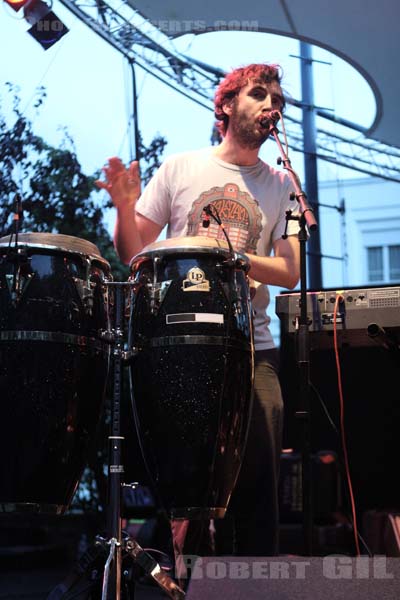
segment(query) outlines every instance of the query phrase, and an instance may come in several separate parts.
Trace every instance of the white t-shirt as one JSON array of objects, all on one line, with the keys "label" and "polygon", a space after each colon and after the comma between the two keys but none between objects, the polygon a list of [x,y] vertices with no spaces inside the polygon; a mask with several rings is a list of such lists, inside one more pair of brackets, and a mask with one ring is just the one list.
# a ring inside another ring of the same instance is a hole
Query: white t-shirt
[{"label": "white t-shirt", "polygon": [[[217,239],[225,239],[222,231],[212,219],[208,228],[203,227],[203,207],[211,203],[216,207],[235,251],[255,253],[260,256],[270,256],[273,242],[282,237],[286,224],[286,212],[289,208],[296,214],[297,204],[290,201],[291,181],[287,175],[270,167],[260,159],[253,166],[240,166],[227,163],[214,156],[212,147],[168,157],[146,187],[136,205],[136,211],[162,227],[168,224],[167,237],[205,236]],[[256,351],[273,348],[274,344],[269,328],[270,319],[266,312],[269,301],[269,293],[267,285],[259,284],[252,302],[254,314],[254,338]],[[298,222],[290,220],[287,229],[287,235],[297,234],[299,229]]]}]

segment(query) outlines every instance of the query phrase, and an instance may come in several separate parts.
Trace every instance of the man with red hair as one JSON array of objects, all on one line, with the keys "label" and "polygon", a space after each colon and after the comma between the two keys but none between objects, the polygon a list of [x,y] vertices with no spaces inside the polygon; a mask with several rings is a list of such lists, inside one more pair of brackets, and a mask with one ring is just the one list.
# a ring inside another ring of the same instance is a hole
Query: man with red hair
[{"label": "man with red hair", "polygon": [[222,140],[217,146],[168,157],[140,196],[139,166],[135,161],[126,169],[119,158],[112,158],[104,169],[106,181],[97,184],[109,192],[117,211],[115,245],[121,259],[126,263],[145,246],[156,240],[163,228],[168,225],[168,237],[210,235],[210,229],[203,227],[203,206],[210,203],[231,209],[224,211],[223,224],[236,251],[247,254],[250,261],[250,277],[254,281],[255,293],[252,301],[255,333],[255,399],[244,460],[225,520],[216,521],[216,549],[218,553],[254,556],[276,555],[278,551],[278,484],[283,414],[283,405],[277,372],[279,355],[268,327],[270,320],[266,313],[269,301],[268,284],[293,289],[299,280],[299,261],[298,222],[288,221],[287,236],[283,237],[286,225],[286,210],[294,208],[290,204],[291,184],[290,179],[261,160],[258,155],[261,146],[269,136],[268,115],[271,110],[283,111],[284,103],[279,67],[266,64],[254,64],[233,70],[220,84],[215,95],[215,114]]}]

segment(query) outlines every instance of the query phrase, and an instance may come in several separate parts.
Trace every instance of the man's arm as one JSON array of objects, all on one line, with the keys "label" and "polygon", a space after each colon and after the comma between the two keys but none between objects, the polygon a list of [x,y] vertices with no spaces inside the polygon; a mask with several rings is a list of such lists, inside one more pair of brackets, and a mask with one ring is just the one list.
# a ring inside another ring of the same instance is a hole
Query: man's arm
[{"label": "man's arm", "polygon": [[114,233],[114,244],[121,261],[128,265],[134,255],[141,251],[143,247],[157,239],[162,229],[159,225],[136,212],[135,208],[137,199],[140,195],[141,187],[139,171],[139,165],[137,161],[132,162],[127,170],[118,156],[109,159],[108,166],[103,168],[106,181],[96,181],[97,186],[108,191],[117,210],[117,215]]},{"label": "man's arm", "polygon": [[143,247],[155,241],[161,232],[162,228],[156,223],[133,210],[126,211],[122,209],[117,209],[117,216],[114,233],[114,244],[119,257],[123,263],[128,264],[133,257],[143,249]]},{"label": "man's arm", "polygon": [[297,235],[292,235],[285,239],[280,238],[273,244],[274,252],[274,256],[270,257],[266,257],[249,254],[247,255],[250,260],[250,267],[249,276],[256,281],[261,283],[284,287],[292,290],[297,285],[300,275],[300,248]]}]

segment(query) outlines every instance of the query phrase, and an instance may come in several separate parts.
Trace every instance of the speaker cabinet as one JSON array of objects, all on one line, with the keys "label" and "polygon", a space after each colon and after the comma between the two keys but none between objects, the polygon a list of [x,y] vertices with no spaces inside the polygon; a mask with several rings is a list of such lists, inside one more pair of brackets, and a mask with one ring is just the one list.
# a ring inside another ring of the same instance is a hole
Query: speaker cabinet
[{"label": "speaker cabinet", "polygon": [[[354,488],[356,504],[361,511],[381,508],[400,509],[400,487],[397,480],[400,456],[400,396],[399,392],[400,368],[400,354],[391,352],[380,346],[366,347],[340,347],[340,359],[344,400],[345,430],[351,474]],[[328,419],[323,402],[338,431],[340,422],[338,383],[333,343],[331,348],[313,349],[310,353],[310,383],[311,442],[312,452],[331,450],[341,456],[341,440]],[[302,446],[302,433],[301,426],[295,414],[302,404],[300,392],[295,340],[293,335],[284,334],[281,338],[281,360],[280,377],[285,405],[284,447],[301,451]]]}]

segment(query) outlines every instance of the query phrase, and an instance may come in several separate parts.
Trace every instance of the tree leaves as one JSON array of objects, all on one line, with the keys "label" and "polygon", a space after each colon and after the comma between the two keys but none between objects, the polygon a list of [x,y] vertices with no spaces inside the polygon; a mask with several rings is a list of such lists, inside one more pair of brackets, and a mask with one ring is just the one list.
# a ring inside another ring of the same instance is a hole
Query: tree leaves
[{"label": "tree leaves", "polygon": [[[96,244],[100,250],[103,257],[110,262],[114,279],[125,280],[129,274],[116,255],[111,239],[104,222],[104,211],[111,206],[110,201],[104,194],[99,194],[94,182],[98,178],[99,172],[89,176],[82,172],[73,141],[66,128],[62,128],[59,148],[52,146],[34,132],[32,124],[23,114],[20,107],[21,103],[18,87],[8,82],[5,87],[12,96],[12,114],[5,116],[0,103],[0,236],[10,235],[15,225],[13,218],[15,210],[15,196],[18,192],[22,199],[23,219],[20,231],[61,233],[86,239]],[[157,136],[147,148],[140,138],[140,149],[143,181],[146,183],[160,164],[160,157],[167,142],[163,137]],[[46,90],[42,87],[37,90],[34,106],[38,111],[46,99]]]}]

